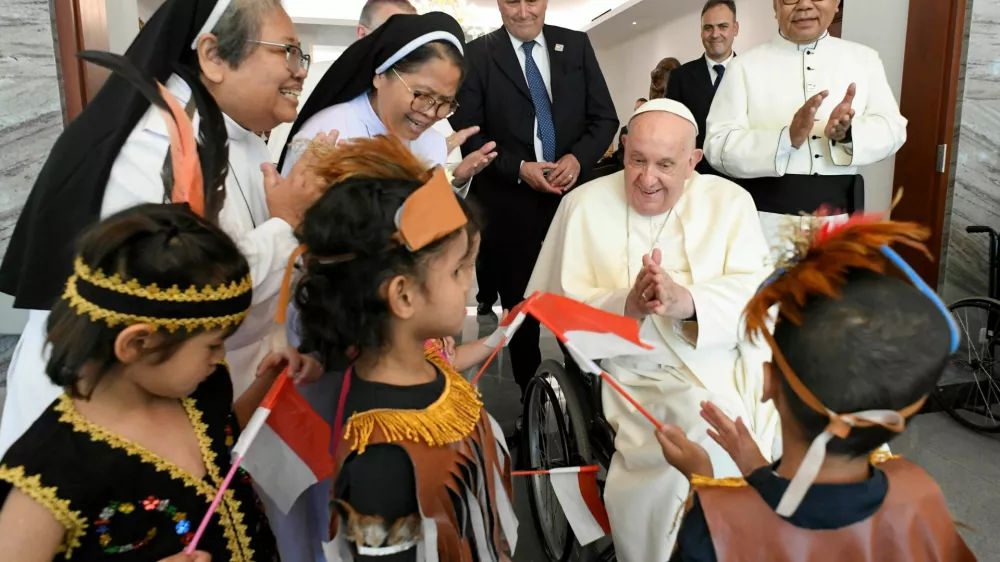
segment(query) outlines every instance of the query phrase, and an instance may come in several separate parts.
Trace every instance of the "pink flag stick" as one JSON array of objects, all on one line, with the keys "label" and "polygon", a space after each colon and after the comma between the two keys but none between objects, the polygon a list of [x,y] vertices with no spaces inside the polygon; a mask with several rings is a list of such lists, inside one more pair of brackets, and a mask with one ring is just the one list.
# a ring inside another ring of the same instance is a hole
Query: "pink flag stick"
[{"label": "pink flag stick", "polygon": [[484,373],[488,366],[497,355],[502,347],[506,344],[506,336],[501,340],[500,344],[495,347],[493,351],[484,363],[478,372],[476,376],[472,379],[471,383],[474,387]]},{"label": "pink flag stick", "polygon": [[194,552],[200,539],[205,531],[212,516],[215,512],[239,467],[244,457],[238,456],[234,461],[219,490],[202,520],[193,538],[184,551],[185,554],[190,554]]},{"label": "pink flag stick", "polygon": [[[270,412],[269,409],[258,407],[246,425],[232,451],[233,458],[231,467],[223,481],[208,510],[202,520],[192,540],[183,552],[189,554],[194,552],[200,539],[207,527],[245,456],[247,451],[265,423]],[[263,400],[261,404],[270,404],[274,402],[274,398],[289,381],[287,366],[279,376]]]}]

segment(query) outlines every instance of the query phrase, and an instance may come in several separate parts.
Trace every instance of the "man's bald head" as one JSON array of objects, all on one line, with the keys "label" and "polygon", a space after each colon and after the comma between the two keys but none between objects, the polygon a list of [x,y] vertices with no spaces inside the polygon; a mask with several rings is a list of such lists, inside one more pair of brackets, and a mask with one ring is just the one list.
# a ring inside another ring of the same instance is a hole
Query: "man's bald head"
[{"label": "man's bald head", "polygon": [[702,159],[702,151],[696,148],[696,126],[684,117],[667,111],[649,111],[634,116],[630,122],[625,148],[625,175],[626,191],[630,206],[639,213],[646,216],[654,216],[666,212],[675,205],[683,193],[686,181],[693,175],[695,166]]},{"label": "man's bald head", "polygon": [[398,14],[416,14],[418,10],[407,0],[368,0],[362,9],[357,30],[357,36],[359,39],[366,36],[379,27],[392,16]]}]

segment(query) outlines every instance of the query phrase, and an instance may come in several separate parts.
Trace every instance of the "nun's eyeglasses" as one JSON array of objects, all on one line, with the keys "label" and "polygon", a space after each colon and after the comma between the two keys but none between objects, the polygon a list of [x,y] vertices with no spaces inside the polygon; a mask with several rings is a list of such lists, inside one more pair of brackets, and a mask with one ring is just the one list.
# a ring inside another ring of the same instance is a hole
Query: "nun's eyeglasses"
[{"label": "nun's eyeglasses", "polygon": [[308,72],[311,60],[310,55],[304,54],[300,47],[296,45],[275,42],[256,40],[248,40],[248,42],[258,44],[284,48],[286,55],[286,62],[289,70],[294,74],[302,69]]},{"label": "nun's eyeglasses", "polygon": [[414,91],[403,79],[397,71],[393,68],[392,70],[395,75],[413,96],[411,103],[411,110],[421,113],[425,113],[433,108],[435,114],[438,119],[442,119],[450,117],[456,112],[459,107],[458,102],[454,100],[446,101],[440,101],[430,94]]}]

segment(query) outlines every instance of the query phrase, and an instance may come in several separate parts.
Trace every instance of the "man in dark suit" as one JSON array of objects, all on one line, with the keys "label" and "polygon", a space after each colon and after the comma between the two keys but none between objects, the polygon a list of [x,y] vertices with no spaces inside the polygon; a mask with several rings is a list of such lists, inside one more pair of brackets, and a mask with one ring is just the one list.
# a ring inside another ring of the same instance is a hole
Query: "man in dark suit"
[{"label": "man in dark suit", "polygon": [[[482,130],[461,146],[464,154],[474,151],[490,140],[497,142],[497,158],[476,177],[472,193],[483,209],[487,219],[481,250],[487,273],[494,277],[503,307],[508,310],[522,300],[546,232],[564,193],[592,178],[594,168],[610,145],[618,128],[617,112],[587,34],[543,24],[548,0],[497,0],[504,27],[468,43],[465,56],[469,70],[457,97],[460,107],[450,121],[455,131],[478,124]],[[540,362],[538,322],[526,321],[509,345],[514,376],[523,391]]]},{"label": "man in dark suit", "polygon": [[[706,121],[716,91],[724,76],[726,66],[735,55],[733,48],[733,42],[739,31],[734,0],[708,0],[702,10],[702,23],[701,38],[705,51],[705,55],[683,65],[672,72],[667,84],[666,97],[683,103],[691,110],[698,124],[697,148],[702,149],[705,141]],[[695,169],[700,173],[718,174],[708,163],[707,159],[702,159]]]}]

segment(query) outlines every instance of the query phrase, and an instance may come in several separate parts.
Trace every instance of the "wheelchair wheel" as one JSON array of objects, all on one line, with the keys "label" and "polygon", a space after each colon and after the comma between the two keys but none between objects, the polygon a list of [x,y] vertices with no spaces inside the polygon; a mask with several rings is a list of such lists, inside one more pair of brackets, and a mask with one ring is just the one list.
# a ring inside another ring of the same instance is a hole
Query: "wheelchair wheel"
[{"label": "wheelchair wheel", "polygon": [[1000,432],[1000,371],[995,363],[1000,339],[1000,301],[978,297],[959,300],[949,307],[959,328],[961,339],[959,348],[949,361],[935,391],[935,399],[950,416],[962,425],[974,430],[993,433]]},{"label": "wheelchair wheel", "polygon": [[[591,463],[590,445],[587,436],[588,420],[584,417],[579,397],[569,376],[557,361],[544,361],[527,387],[524,405],[524,423],[522,453],[527,469],[543,470]],[[575,538],[555,495],[548,476],[538,475],[527,477],[528,496],[539,539],[549,559],[558,562],[566,562],[572,554]]]}]

